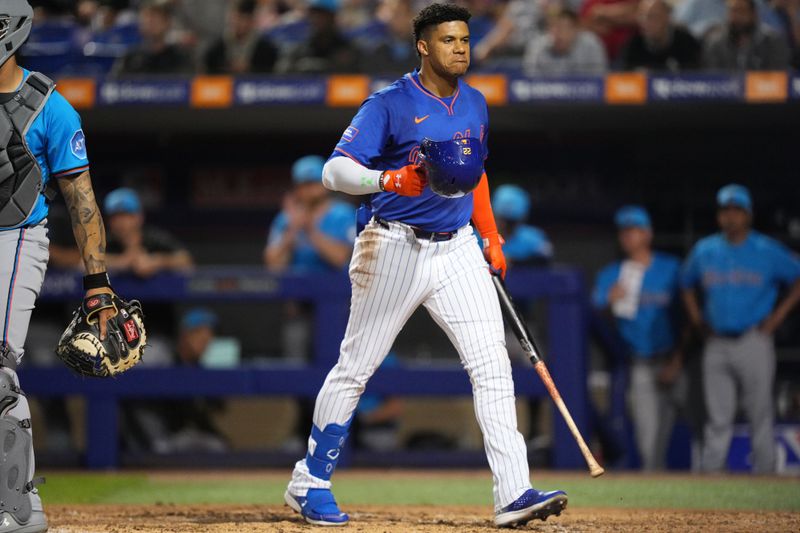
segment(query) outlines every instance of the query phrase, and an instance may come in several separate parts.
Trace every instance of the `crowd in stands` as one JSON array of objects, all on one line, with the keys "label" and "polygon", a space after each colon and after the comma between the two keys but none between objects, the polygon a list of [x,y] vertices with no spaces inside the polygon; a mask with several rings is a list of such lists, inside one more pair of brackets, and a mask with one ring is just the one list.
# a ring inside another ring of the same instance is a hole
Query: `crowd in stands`
[{"label": "crowd in stands", "polygon": [[[35,24],[29,41],[23,50],[26,65],[52,75],[222,74],[362,72],[376,74],[400,74],[415,68],[417,60],[411,40],[411,19],[426,0],[34,0]],[[529,75],[566,74],[596,74],[611,70],[683,71],[693,69],[734,71],[745,70],[777,70],[800,67],[800,0],[456,0],[474,14],[470,23],[474,68],[486,71],[522,71]]]}]

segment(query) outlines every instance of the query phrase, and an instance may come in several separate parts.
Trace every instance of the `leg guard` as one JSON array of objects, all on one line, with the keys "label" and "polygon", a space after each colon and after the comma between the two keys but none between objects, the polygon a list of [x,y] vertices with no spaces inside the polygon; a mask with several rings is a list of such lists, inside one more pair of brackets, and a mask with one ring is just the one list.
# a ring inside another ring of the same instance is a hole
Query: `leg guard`
[{"label": "leg guard", "polygon": [[35,494],[35,485],[43,480],[33,480],[33,450],[29,408],[25,397],[18,385],[14,370],[0,366],[0,513],[5,512],[11,515],[18,524],[24,525],[32,519],[32,503],[35,497],[38,504],[38,498]]},{"label": "leg guard", "polygon": [[330,480],[332,474],[338,462],[341,451],[348,435],[349,422],[345,425],[330,424],[321,431],[315,424],[312,429],[306,460],[309,472],[312,476],[326,481]]}]

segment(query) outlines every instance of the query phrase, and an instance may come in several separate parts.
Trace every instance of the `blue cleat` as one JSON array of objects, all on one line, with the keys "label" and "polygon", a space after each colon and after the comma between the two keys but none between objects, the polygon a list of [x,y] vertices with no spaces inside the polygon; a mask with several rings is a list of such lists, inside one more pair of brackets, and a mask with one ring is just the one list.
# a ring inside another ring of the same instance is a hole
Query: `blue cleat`
[{"label": "blue cleat", "polygon": [[349,521],[349,515],[340,511],[332,493],[329,489],[309,489],[306,497],[302,497],[293,495],[287,490],[284,495],[284,499],[287,505],[302,516],[309,524],[321,526],[345,526]]},{"label": "blue cleat", "polygon": [[549,515],[560,515],[567,505],[567,494],[562,491],[541,492],[534,489],[529,489],[523,495],[495,515],[495,524],[499,527],[515,527],[522,526],[534,519],[546,520]]}]

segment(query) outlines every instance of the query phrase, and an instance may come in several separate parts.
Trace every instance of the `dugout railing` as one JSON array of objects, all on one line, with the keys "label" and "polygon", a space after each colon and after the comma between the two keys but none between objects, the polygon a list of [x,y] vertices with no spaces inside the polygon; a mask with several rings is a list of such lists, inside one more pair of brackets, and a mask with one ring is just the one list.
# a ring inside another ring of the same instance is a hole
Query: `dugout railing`
[{"label": "dugout railing", "polygon": [[[115,379],[83,379],[62,368],[22,368],[19,375],[24,390],[33,397],[59,397],[78,395],[85,399],[86,437],[85,464],[94,469],[114,468],[120,465],[119,432],[119,401],[124,398],[168,398],[198,396],[289,396],[313,398],[338,356],[338,348],[346,326],[349,304],[350,286],[345,274],[310,278],[299,276],[274,276],[257,267],[221,268],[198,268],[192,275],[160,275],[148,280],[115,276],[115,289],[121,294],[152,302],[210,303],[215,302],[252,302],[292,299],[312,302],[314,310],[314,359],[310,365],[271,364],[220,370],[193,368],[138,368]],[[587,371],[588,330],[585,289],[580,271],[569,268],[544,270],[518,268],[508,275],[507,285],[512,295],[521,300],[544,300],[547,310],[548,366],[579,428],[586,434],[590,423]],[[467,374],[457,362],[450,365],[379,369],[366,388],[371,393],[400,396],[470,396],[471,387]],[[569,469],[583,467],[583,460],[565,424],[556,412],[554,416],[552,464],[556,468]],[[45,301],[78,301],[81,296],[80,274],[52,271],[46,277],[41,297]],[[515,390],[519,397],[542,397],[548,394],[529,365],[514,365]]]}]

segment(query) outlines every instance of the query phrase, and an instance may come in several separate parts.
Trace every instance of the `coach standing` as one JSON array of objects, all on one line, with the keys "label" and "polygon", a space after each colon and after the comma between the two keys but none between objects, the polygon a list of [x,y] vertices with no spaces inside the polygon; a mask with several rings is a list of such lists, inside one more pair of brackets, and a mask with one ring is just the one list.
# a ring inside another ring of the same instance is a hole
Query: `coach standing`
[{"label": "coach standing", "polygon": [[[732,435],[739,394],[750,426],[753,455],[753,472],[770,474],[775,468],[772,389],[775,373],[776,361],[772,335],[800,299],[800,259],[778,242],[751,229],[752,203],[749,191],[743,186],[732,184],[722,188],[717,195],[718,210],[717,217],[721,232],[703,239],[696,244],[683,268],[681,283],[685,305],[692,324],[704,334],[703,377],[707,413],[702,456],[702,470],[717,471],[724,468]],[[787,296],[776,306],[779,287],[783,284],[791,286]],[[704,302],[702,313],[695,288],[701,289]]]},{"label": "coach standing", "polygon": [[624,258],[605,267],[598,275],[591,301],[597,310],[609,312],[630,356],[630,381],[628,397],[637,445],[643,469],[648,471],[665,469],[667,447],[672,430],[678,404],[675,384],[680,375],[683,359],[676,333],[676,311],[679,299],[678,283],[680,264],[678,258],[652,249],[653,231],[649,214],[642,206],[630,205],[618,210],[615,216],[619,242]]}]

